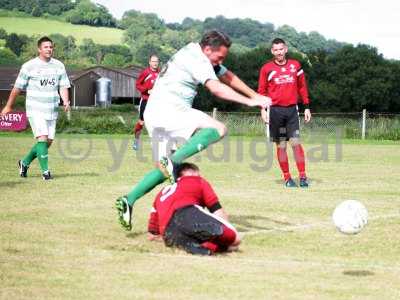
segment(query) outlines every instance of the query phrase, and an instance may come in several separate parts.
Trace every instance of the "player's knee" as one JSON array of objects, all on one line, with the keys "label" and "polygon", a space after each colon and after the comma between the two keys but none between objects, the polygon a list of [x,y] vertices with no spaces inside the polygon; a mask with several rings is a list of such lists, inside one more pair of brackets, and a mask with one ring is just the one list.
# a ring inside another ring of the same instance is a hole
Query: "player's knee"
[{"label": "player's knee", "polygon": [[280,149],[286,150],[287,144],[287,142],[285,141],[279,141],[281,142],[276,142],[276,147]]},{"label": "player's knee", "polygon": [[300,144],[300,140],[297,138],[291,138],[290,137],[289,142],[292,148],[293,147],[294,147]]},{"label": "player's knee", "polygon": [[48,142],[48,136],[47,135],[45,136],[41,136],[37,137],[37,141],[40,142]]}]

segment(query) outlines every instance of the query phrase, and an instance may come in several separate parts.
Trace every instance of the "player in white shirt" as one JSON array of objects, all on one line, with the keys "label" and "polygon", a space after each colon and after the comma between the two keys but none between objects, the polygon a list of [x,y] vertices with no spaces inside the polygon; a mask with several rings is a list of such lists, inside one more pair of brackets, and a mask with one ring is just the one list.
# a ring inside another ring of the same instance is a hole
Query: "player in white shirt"
[{"label": "player in white shirt", "polygon": [[[197,85],[203,85],[214,95],[224,100],[240,103],[249,106],[258,106],[264,109],[271,104],[271,99],[256,93],[235,75],[221,64],[228,53],[231,42],[228,36],[219,31],[213,30],[204,34],[200,43],[190,43],[177,52],[162,69],[152,91],[145,113],[146,127],[152,139],[153,152],[159,159],[158,167],[147,174],[132,190],[128,195],[118,198],[116,204],[120,222],[125,229],[131,230],[132,206],[142,196],[167,179],[174,181],[174,165],[181,163],[185,159],[206,148],[224,137],[227,132],[225,125],[202,112],[192,108],[193,99],[197,93]],[[180,142],[185,141],[181,147],[170,156],[170,147],[175,144],[176,140]]]},{"label": "player in white shirt", "polygon": [[39,56],[27,62],[22,66],[14,86],[10,94],[8,101],[1,114],[5,114],[11,111],[17,96],[26,88],[26,111],[34,136],[37,140],[37,142],[26,156],[18,162],[20,177],[27,177],[27,172],[30,164],[37,156],[42,172],[42,179],[47,180],[52,179],[48,166],[48,149],[54,140],[60,95],[63,101],[65,111],[70,110],[68,90],[70,83],[64,65],[59,61],[53,58],[53,43],[51,39],[47,37],[43,37],[38,40],[38,50]]}]

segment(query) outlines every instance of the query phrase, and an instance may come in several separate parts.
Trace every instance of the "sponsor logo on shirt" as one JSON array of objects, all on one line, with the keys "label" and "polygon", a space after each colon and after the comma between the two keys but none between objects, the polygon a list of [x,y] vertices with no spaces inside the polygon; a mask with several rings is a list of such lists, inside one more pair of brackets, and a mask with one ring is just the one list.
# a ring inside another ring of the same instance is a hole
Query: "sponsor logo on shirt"
[{"label": "sponsor logo on shirt", "polygon": [[274,82],[277,84],[284,84],[296,82],[293,76],[291,75],[284,74],[286,75],[281,75],[278,77],[274,78]]},{"label": "sponsor logo on shirt", "polygon": [[40,83],[42,87],[45,86],[49,85],[54,86],[56,85],[56,79],[54,78],[48,78],[44,79],[40,79]]}]

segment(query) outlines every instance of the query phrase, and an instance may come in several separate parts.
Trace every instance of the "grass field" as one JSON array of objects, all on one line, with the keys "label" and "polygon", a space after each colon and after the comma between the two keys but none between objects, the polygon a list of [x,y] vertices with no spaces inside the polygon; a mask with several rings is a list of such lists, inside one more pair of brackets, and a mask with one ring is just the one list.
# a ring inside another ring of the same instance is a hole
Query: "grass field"
[{"label": "grass field", "polygon": [[[214,162],[210,160],[211,152],[203,152],[197,159],[205,177],[212,182],[233,223],[243,235],[243,243],[239,252],[211,257],[195,257],[178,250],[166,248],[160,243],[146,241],[146,222],[154,191],[138,202],[134,209],[134,230],[128,234],[119,227],[113,207],[115,198],[127,192],[151,166],[149,143],[145,140],[143,154],[147,161],[130,149],[130,141],[124,136],[87,136],[58,135],[55,143],[50,152],[50,166],[55,178],[51,183],[42,181],[36,160],[31,166],[28,179],[18,178],[16,162],[33,144],[32,136],[0,134],[0,299],[291,299],[400,299],[400,232],[399,228],[400,212],[400,158],[399,143],[375,144],[346,142],[341,146],[342,158],[338,158],[335,144],[328,145],[328,161],[312,161],[308,165],[311,187],[307,190],[298,189],[286,190],[279,179],[280,173],[274,159],[273,167],[259,172],[252,170],[266,165],[266,158],[258,161],[251,149],[251,138],[231,138],[227,161],[215,161],[223,152],[223,142],[213,147]],[[370,216],[369,224],[360,234],[353,236],[341,235],[332,226],[330,216],[335,206],[344,199],[358,199],[367,206]],[[259,142],[256,150],[260,157],[266,153],[265,147]],[[317,144],[308,144],[304,146],[309,153],[317,151]]]},{"label": "grass field", "polygon": [[70,35],[74,36],[78,44],[80,44],[84,38],[91,38],[95,43],[107,45],[110,44],[121,44],[123,31],[115,28],[97,27],[82,25],[75,25],[68,23],[55,20],[51,20],[40,18],[33,18],[26,17],[22,18],[18,17],[6,17],[2,16],[0,19],[0,27],[6,30],[9,35],[11,33],[24,34],[28,36],[39,35],[48,35],[58,33],[66,36]]}]

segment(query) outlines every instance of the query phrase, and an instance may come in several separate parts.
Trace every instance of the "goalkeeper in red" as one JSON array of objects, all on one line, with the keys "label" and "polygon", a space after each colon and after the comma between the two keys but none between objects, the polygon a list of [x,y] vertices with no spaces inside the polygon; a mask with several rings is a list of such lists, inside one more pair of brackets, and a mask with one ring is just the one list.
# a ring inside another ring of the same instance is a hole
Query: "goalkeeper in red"
[{"label": "goalkeeper in red", "polygon": [[166,186],[159,192],[154,201],[150,216],[148,225],[149,237],[152,240],[162,236],[166,246],[180,248],[192,254],[205,255],[209,255],[218,252],[237,250],[240,243],[240,238],[235,228],[228,222],[228,218],[209,182],[200,176],[199,168],[195,164],[189,163],[182,163],[177,170],[177,181],[172,185]]},{"label": "goalkeeper in red", "polygon": [[311,121],[311,113],[309,107],[309,98],[306,81],[303,69],[298,61],[286,57],[288,48],[284,40],[277,38],[272,41],[271,52],[274,58],[265,64],[260,70],[258,92],[272,99],[272,104],[268,113],[265,109],[261,110],[262,117],[265,122],[269,124],[269,130],[272,141],[276,143],[278,161],[283,174],[284,182],[286,187],[298,187],[292,178],[289,169],[288,157],[286,149],[288,140],[293,150],[294,156],[299,174],[299,183],[300,187],[308,187],[308,181],[306,176],[304,151],[300,141],[299,127],[298,100],[300,97],[305,108],[304,113],[305,123]]}]

